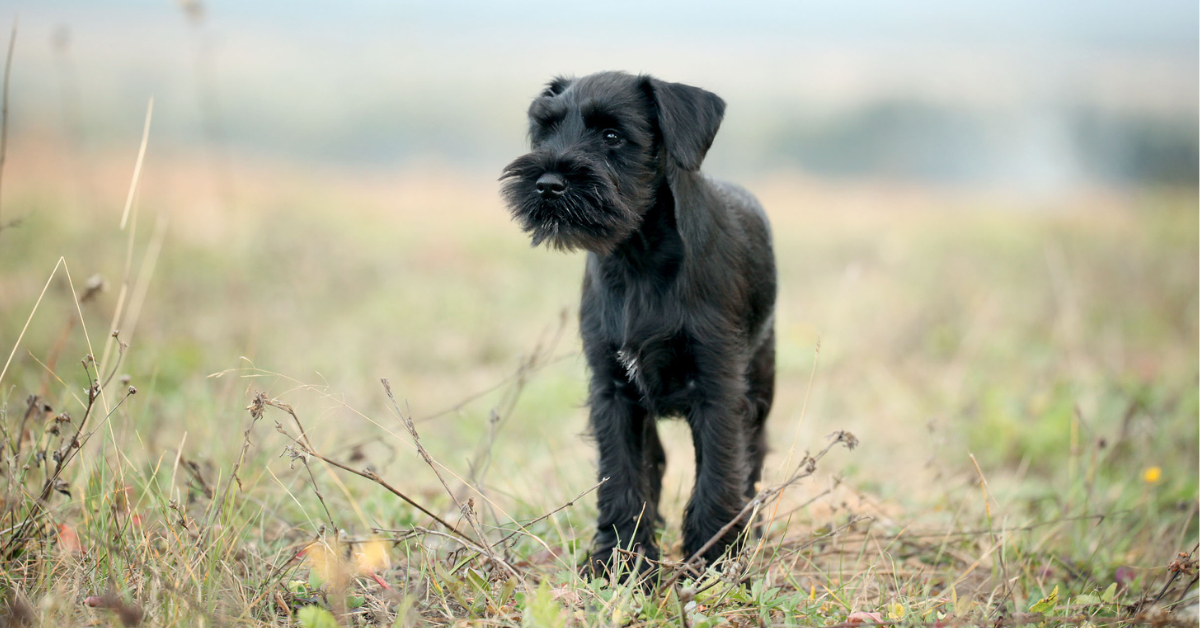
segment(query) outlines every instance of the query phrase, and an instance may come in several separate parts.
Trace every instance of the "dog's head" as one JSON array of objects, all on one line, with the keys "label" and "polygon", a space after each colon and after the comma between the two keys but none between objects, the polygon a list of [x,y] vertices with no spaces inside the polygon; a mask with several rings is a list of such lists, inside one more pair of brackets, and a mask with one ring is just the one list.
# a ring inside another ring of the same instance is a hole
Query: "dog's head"
[{"label": "dog's head", "polygon": [[532,151],[507,165],[502,176],[504,197],[514,217],[531,237],[535,246],[543,242],[562,250],[582,249],[605,254],[639,228],[644,213],[653,205],[657,192],[670,170],[697,171],[719,128],[725,104],[717,95],[695,87],[616,72],[605,72],[576,79],[557,78],[532,102],[529,111]]}]

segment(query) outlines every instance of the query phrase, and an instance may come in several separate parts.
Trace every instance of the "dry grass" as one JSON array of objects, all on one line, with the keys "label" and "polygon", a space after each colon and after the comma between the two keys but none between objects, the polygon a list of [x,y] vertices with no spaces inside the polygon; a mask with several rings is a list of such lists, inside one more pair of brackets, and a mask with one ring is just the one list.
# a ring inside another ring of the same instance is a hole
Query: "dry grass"
[{"label": "dry grass", "polygon": [[[784,174],[752,183],[773,215],[781,270],[779,396],[771,420],[772,455],[758,513],[769,525],[762,541],[698,579],[681,577],[663,590],[581,580],[574,571],[591,533],[595,455],[584,437],[584,380],[574,324],[581,259],[529,249],[499,206],[491,176],[438,171],[367,175],[260,166],[238,168],[237,207],[214,202],[201,165],[149,152],[125,231],[119,228],[134,156],[96,158],[87,187],[61,177],[52,143],[13,144],[5,173],[5,216],[25,219],[0,237],[0,358],[14,355],[0,382],[4,490],[0,542],[7,621],[59,625],[387,625],[475,623],[482,625],[835,625],[858,620],[905,624],[959,624],[1195,622],[1195,553],[1197,534],[1197,225],[1195,191],[1081,197],[1055,202],[893,187],[825,185]],[[666,580],[683,559],[677,530],[692,472],[685,426],[664,425],[670,465],[664,488]],[[844,429],[862,445],[817,455]]]}]

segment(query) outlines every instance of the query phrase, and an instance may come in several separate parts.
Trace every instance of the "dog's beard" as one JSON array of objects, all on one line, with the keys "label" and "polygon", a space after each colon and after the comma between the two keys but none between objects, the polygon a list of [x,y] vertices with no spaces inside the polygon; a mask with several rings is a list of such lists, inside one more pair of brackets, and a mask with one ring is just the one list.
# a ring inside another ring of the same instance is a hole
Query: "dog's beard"
[{"label": "dog's beard", "polygon": [[[556,249],[567,251],[582,249],[601,254],[606,253],[629,236],[639,226],[641,213],[619,193],[617,183],[602,174],[607,169],[584,155],[552,156],[535,152],[520,157],[506,166],[501,177],[503,184],[503,196],[514,218],[525,232],[530,234],[534,247],[544,242]],[[536,181],[544,172],[556,172],[565,178],[568,184],[565,192],[556,199],[544,199],[536,191]]]}]

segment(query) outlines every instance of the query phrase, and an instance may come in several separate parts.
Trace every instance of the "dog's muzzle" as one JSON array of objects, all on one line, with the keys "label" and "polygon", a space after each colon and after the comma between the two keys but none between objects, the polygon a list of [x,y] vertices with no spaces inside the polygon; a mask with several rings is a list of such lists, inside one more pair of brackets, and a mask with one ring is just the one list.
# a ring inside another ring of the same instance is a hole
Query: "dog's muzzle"
[{"label": "dog's muzzle", "polygon": [[505,168],[501,178],[503,185],[502,192],[509,209],[524,231],[530,234],[535,245],[545,242],[556,248],[567,250],[579,248],[595,252],[606,252],[629,235],[639,224],[640,216],[620,194],[607,163],[583,152],[556,153],[536,151],[516,159]]}]

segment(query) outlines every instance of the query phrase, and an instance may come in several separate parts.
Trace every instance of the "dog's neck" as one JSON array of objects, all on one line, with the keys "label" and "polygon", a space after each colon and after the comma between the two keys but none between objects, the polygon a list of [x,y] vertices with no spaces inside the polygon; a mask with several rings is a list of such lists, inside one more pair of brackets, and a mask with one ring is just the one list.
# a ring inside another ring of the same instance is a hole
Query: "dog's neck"
[{"label": "dog's neck", "polygon": [[641,225],[626,240],[619,244],[607,255],[599,256],[601,263],[613,270],[631,272],[643,276],[653,276],[666,280],[674,279],[684,259],[684,246],[677,227],[675,211],[675,199],[667,182],[663,180],[659,185],[653,205],[643,214]]}]

